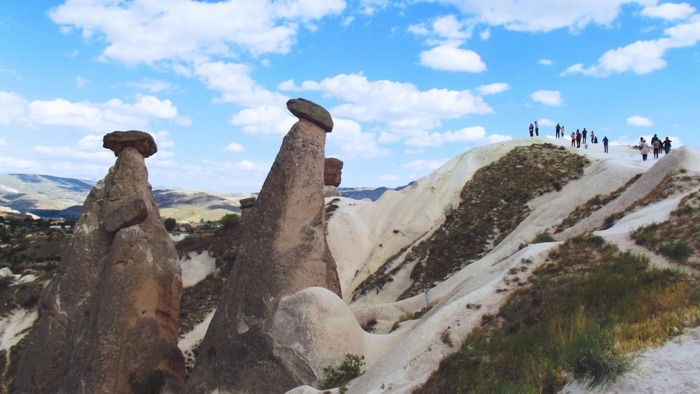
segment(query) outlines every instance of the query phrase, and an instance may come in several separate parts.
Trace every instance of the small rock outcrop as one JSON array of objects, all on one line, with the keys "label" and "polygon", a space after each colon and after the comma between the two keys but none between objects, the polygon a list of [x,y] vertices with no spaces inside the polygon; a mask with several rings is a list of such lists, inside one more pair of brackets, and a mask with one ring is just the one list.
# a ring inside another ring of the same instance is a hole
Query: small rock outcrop
[{"label": "small rock outcrop", "polygon": [[75,232],[56,274],[46,288],[40,300],[40,318],[27,338],[26,347],[18,366],[13,392],[24,393],[54,393],[136,392],[150,381],[160,383],[175,391],[184,381],[184,359],[177,345],[177,334],[182,283],[176,250],[164,227],[151,192],[144,158],[156,152],[156,144],[148,133],[136,131],[110,133],[104,137],[104,146],[114,151],[118,158],[106,177],[93,188],[86,200],[75,228]]},{"label": "small rock outcrop", "polygon": [[334,158],[326,158],[324,168],[324,184],[327,186],[333,186],[338,187],[341,182],[343,163],[341,160]]},{"label": "small rock outcrop", "polygon": [[281,337],[286,335],[274,322],[282,299],[308,287],[323,287],[340,296],[340,286],[335,263],[327,245],[323,194],[324,180],[324,156],[326,133],[332,130],[332,119],[325,109],[307,100],[297,99],[288,101],[288,109],[300,119],[284,138],[282,145],[252,210],[245,214],[244,229],[238,254],[215,314],[199,350],[195,367],[187,383],[187,393],[213,392],[280,393],[302,384],[315,382],[318,378],[303,355],[287,344]]}]

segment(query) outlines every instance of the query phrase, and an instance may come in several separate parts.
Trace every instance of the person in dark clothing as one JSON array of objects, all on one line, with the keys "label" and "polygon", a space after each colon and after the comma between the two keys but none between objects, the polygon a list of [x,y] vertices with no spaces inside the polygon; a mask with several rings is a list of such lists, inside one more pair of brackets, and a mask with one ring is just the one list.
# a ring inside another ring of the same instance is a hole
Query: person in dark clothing
[{"label": "person in dark clothing", "polygon": [[652,145],[653,145],[656,140],[661,141],[657,136],[657,134],[654,134],[650,141]]},{"label": "person in dark clothing", "polygon": [[653,157],[656,159],[658,159],[659,153],[661,149],[662,145],[661,141],[658,138],[652,142],[653,153]]},{"label": "person in dark clothing", "polygon": [[671,147],[671,140],[667,137],[666,137],[662,144],[665,154],[666,154],[670,153]]},{"label": "person in dark clothing", "polygon": [[532,123],[529,125],[529,129],[530,137],[534,137],[533,136],[534,127]]},{"label": "person in dark clothing", "polygon": [[604,149],[604,153],[608,153],[608,141],[609,143],[607,136],[604,136],[603,141],[602,139]]},{"label": "person in dark clothing", "polygon": [[538,122],[536,121],[534,122],[535,128],[535,136],[538,136],[539,134],[539,129]]},{"label": "person in dark clothing", "polygon": [[561,137],[560,136],[561,128],[559,123],[558,122],[555,129],[556,133],[556,137],[557,139]]},{"label": "person in dark clothing", "polygon": [[582,132],[582,142],[585,144],[587,140],[587,131],[585,127]]},{"label": "person in dark clothing", "polygon": [[577,148],[580,148],[582,138],[582,134],[577,128],[576,136],[576,140]]}]

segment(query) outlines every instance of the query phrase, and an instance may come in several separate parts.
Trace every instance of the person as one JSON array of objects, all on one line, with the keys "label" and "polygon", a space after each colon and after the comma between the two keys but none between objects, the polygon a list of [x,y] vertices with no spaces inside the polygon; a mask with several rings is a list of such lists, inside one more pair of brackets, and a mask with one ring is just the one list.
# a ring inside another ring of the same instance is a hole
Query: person
[{"label": "person", "polygon": [[575,147],[576,143],[576,135],[573,131],[571,134],[571,147]]},{"label": "person", "polygon": [[671,147],[671,140],[667,137],[665,137],[665,140],[664,140],[662,145],[665,153],[666,154],[670,153]]},{"label": "person", "polygon": [[584,128],[582,132],[582,142],[585,144],[587,140],[587,131],[585,127]]},{"label": "person", "polygon": [[534,128],[532,122],[529,126],[529,129],[530,137],[533,137],[533,132]]},{"label": "person", "polygon": [[603,141],[602,139],[604,149],[604,153],[608,153],[608,142],[607,136],[604,136]]},{"label": "person", "polygon": [[556,132],[556,137],[557,139],[560,138],[561,127],[559,123],[558,122],[555,128]]},{"label": "person", "polygon": [[645,161],[647,160],[647,156],[650,149],[646,141],[642,138],[640,138],[640,144],[639,146],[640,152],[642,156],[643,161]]},{"label": "person", "polygon": [[660,141],[660,140],[657,136],[657,134],[654,134],[653,137],[652,137],[650,142],[652,147],[656,140]]},{"label": "person", "polygon": [[565,126],[562,125],[561,128],[561,136],[563,139],[566,134],[565,133]]},{"label": "person", "polygon": [[539,134],[539,129],[538,122],[536,121],[534,121],[535,131],[535,135],[538,136]]},{"label": "person", "polygon": [[591,143],[597,143],[597,141],[595,137],[594,131],[592,130],[591,129],[590,136]]},{"label": "person", "polygon": [[653,140],[652,144],[653,150],[653,157],[656,159],[658,159],[660,148],[661,150],[661,144],[662,146],[660,139],[656,138],[656,140]]},{"label": "person", "polygon": [[582,137],[582,133],[577,128],[576,137],[576,147],[579,148],[580,148]]}]

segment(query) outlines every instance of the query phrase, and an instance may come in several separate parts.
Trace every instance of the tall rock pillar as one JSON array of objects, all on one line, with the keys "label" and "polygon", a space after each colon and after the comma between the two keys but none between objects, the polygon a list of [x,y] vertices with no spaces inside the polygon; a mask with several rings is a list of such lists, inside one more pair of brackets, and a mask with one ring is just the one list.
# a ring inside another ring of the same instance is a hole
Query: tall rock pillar
[{"label": "tall rock pillar", "polygon": [[300,119],[287,134],[254,206],[246,215],[240,249],[215,314],[199,350],[195,368],[187,384],[187,391],[191,393],[211,392],[217,389],[221,392],[280,393],[304,383],[315,380],[314,374],[300,354],[291,348],[281,346],[271,329],[274,315],[282,298],[309,287],[324,287],[340,295],[340,286],[335,263],[326,242],[323,189],[324,185],[324,156],[326,133],[332,131],[333,123],[330,114],[320,106],[303,99],[292,99],[287,104],[288,109]]},{"label": "tall rock pillar", "polygon": [[164,227],[151,191],[144,159],[158,150],[150,134],[138,131],[108,133],[104,138],[104,147],[113,150],[118,158],[106,177],[93,188],[86,200],[75,228],[75,232],[56,274],[42,295],[40,302],[40,318],[27,338],[27,345],[19,364],[13,392],[26,393],[123,393],[137,391],[149,382],[162,383],[175,391],[184,381],[184,359],[177,345],[177,334],[182,283],[176,250]]}]

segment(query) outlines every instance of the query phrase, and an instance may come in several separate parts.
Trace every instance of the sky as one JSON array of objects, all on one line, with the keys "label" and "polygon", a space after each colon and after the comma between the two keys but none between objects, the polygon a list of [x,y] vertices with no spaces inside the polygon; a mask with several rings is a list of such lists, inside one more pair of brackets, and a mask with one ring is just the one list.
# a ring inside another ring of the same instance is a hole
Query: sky
[{"label": "sky", "polygon": [[146,160],[153,188],[197,189],[224,192],[258,192],[287,132],[297,119],[285,108],[287,99],[300,97],[316,102],[330,111],[336,125],[327,138],[326,156],[344,160],[342,187],[400,186],[422,177],[464,151],[503,140],[528,137],[528,124],[538,120],[541,135],[553,136],[556,123],[564,125],[567,133],[584,128],[617,144],[632,144],[642,136],[670,137],[674,148],[684,145],[700,146],[698,126],[700,110],[700,3],[647,0],[275,0],[194,1],[190,0],[0,0],[0,173],[33,173],[98,181],[105,176],[116,157],[102,146],[102,136],[116,130],[143,130],[154,135],[159,152]]}]

